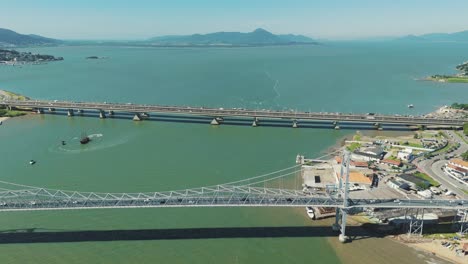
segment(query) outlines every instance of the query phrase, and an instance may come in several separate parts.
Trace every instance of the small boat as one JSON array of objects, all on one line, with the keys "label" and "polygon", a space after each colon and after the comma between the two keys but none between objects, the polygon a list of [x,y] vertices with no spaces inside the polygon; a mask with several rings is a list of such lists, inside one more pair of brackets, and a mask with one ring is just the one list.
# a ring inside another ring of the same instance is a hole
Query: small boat
[{"label": "small boat", "polygon": [[414,108],[414,105],[413,104],[409,104],[408,107],[409,108]]},{"label": "small boat", "polygon": [[86,144],[90,142],[91,140],[84,132],[81,137],[80,142],[82,144]]},{"label": "small boat", "polygon": [[30,165],[33,165],[37,162],[34,160],[30,160],[29,164],[30,162]]},{"label": "small boat", "polygon": [[66,142],[62,140],[61,144],[64,145],[66,145]]},{"label": "small boat", "polygon": [[306,212],[310,219],[315,219],[315,215],[314,210],[312,207],[306,207]]}]

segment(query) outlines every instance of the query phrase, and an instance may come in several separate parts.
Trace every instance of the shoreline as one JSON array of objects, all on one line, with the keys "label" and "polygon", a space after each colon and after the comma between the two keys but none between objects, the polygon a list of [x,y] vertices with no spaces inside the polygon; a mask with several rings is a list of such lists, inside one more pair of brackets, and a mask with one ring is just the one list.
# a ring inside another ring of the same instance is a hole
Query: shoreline
[{"label": "shoreline", "polygon": [[421,251],[452,263],[461,264],[465,263],[465,256],[461,257],[457,257],[451,250],[443,247],[440,243],[443,239],[432,239],[434,240],[427,239],[423,240],[425,241],[411,242],[403,240],[398,236],[392,237],[386,236],[386,237],[396,242],[404,245],[417,251]]}]

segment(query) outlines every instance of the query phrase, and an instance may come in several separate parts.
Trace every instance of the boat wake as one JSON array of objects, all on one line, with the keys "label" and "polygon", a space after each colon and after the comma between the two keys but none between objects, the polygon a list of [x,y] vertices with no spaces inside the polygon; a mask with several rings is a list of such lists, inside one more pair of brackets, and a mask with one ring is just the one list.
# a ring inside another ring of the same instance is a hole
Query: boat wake
[{"label": "boat wake", "polygon": [[92,134],[87,137],[91,138],[98,138],[103,137],[103,134]]},{"label": "boat wake", "polygon": [[88,136],[92,141],[88,144],[84,145],[80,144],[79,137],[74,137],[68,140],[63,140],[67,143],[64,145],[60,145],[58,144],[50,147],[49,150],[51,152],[58,153],[77,154],[85,152],[94,151],[100,150],[113,147],[127,143],[131,139],[129,136],[117,139],[111,139],[107,138],[102,134],[96,133],[98,134],[92,134]]}]

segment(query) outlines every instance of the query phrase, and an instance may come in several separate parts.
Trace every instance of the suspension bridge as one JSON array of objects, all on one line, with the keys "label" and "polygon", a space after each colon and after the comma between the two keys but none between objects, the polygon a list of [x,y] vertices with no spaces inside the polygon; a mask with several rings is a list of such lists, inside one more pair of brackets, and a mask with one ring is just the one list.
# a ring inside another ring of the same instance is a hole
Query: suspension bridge
[{"label": "suspension bridge", "polygon": [[[336,207],[336,221],[332,228],[341,232],[339,240],[345,242],[347,238],[345,232],[347,214],[353,209],[374,208],[401,208],[416,211],[433,208],[459,210],[465,211],[465,217],[462,227],[462,232],[468,231],[466,215],[468,210],[468,200],[380,199],[354,199],[349,197],[349,175],[350,153],[346,151],[344,155],[338,184],[331,186],[324,192],[309,192],[292,188],[277,188],[267,187],[265,183],[284,179],[300,172],[301,164],[269,173],[242,180],[212,186],[160,192],[122,193],[88,192],[55,189],[32,186],[4,181],[0,181],[0,211],[24,211],[57,210],[97,209],[112,208],[152,208],[175,207],[306,207]],[[417,222],[417,217],[413,220]]]}]

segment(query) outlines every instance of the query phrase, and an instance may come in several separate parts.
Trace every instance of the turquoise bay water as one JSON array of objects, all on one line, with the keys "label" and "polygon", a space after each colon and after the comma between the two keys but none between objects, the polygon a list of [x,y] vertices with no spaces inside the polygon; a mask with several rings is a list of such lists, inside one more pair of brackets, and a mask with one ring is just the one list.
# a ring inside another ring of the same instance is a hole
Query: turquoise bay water
[{"label": "turquoise bay water", "polygon": [[[190,49],[107,47],[59,47],[30,49],[35,52],[64,57],[66,61],[41,65],[17,67],[0,67],[0,88],[42,99],[146,103],[172,105],[290,109],[325,111],[405,113],[423,113],[445,104],[468,101],[468,84],[442,84],[413,80],[435,73],[452,73],[454,66],[468,58],[468,48],[458,44],[428,44],[424,46],[396,44],[333,43],[315,47],[289,47]],[[293,165],[297,152],[314,157],[351,131],[225,126],[213,127],[209,125],[121,120],[45,115],[31,115],[26,117],[10,119],[0,127],[1,179],[24,184],[89,191],[129,192],[136,191],[160,191],[208,185],[241,179]],[[399,252],[401,263],[423,263],[417,254],[403,246],[380,239],[357,240],[343,248],[322,237],[305,238],[241,238],[100,242],[29,244],[5,244],[0,247],[1,263],[41,262],[46,263],[126,263],[130,262],[199,263],[302,263],[317,259],[322,263],[350,263],[334,252],[356,251],[356,255],[365,255],[368,263],[392,263],[395,259],[391,256],[379,259],[388,252]],[[112,230],[225,227],[311,226],[302,209],[244,208],[189,208],[183,209],[123,209],[41,212],[1,213],[0,230],[43,230],[47,231]],[[76,142],[82,131],[88,132],[94,139],[90,145],[81,146]],[[109,56],[102,60],[85,60],[90,55]],[[34,167],[27,164],[30,159],[38,160]],[[414,111],[406,108],[409,103],[416,105]],[[315,224],[329,228],[329,222]],[[69,143],[65,146],[60,145],[61,139]]]}]

